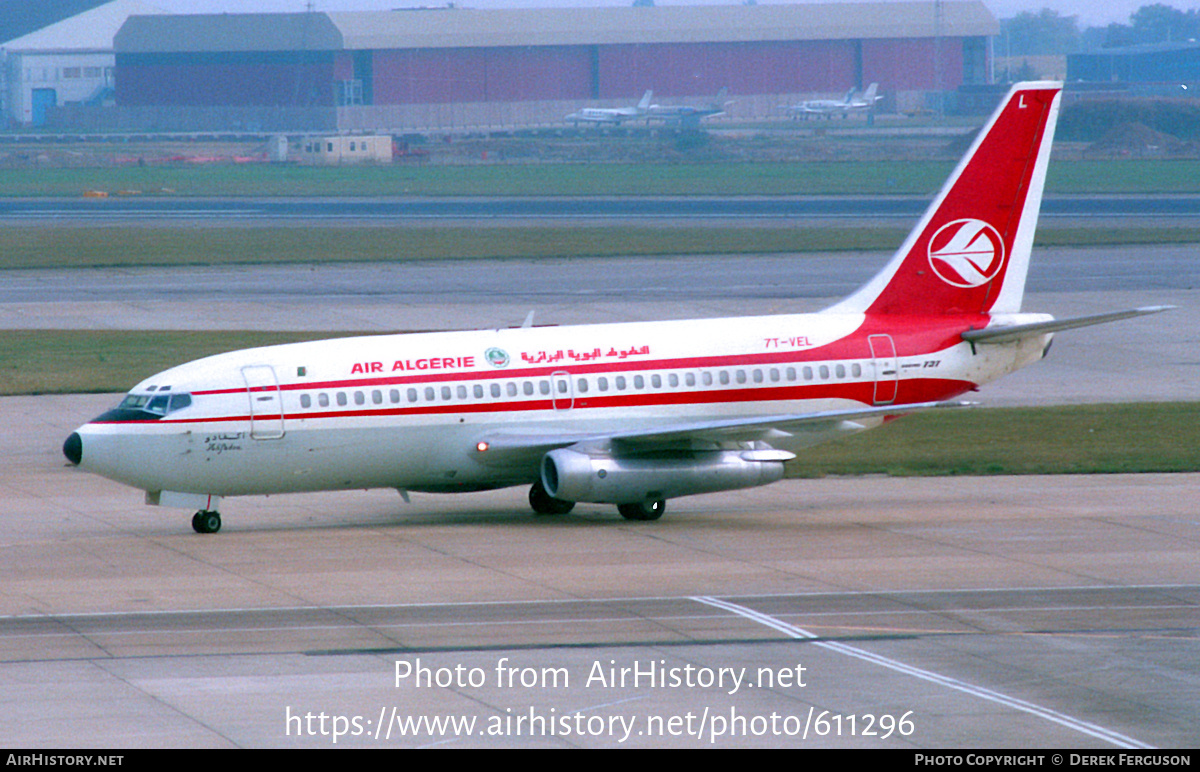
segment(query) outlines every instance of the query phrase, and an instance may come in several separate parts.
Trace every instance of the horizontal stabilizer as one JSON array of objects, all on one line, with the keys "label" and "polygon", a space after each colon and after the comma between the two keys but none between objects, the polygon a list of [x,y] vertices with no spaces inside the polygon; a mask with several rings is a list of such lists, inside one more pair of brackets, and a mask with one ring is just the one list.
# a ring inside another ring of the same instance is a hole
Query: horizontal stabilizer
[{"label": "horizontal stabilizer", "polygon": [[1007,343],[1031,336],[1105,323],[1157,313],[1175,308],[1174,305],[1144,307],[1116,312],[1025,324],[1000,326],[976,330],[969,330],[960,334],[963,340],[972,343]]}]

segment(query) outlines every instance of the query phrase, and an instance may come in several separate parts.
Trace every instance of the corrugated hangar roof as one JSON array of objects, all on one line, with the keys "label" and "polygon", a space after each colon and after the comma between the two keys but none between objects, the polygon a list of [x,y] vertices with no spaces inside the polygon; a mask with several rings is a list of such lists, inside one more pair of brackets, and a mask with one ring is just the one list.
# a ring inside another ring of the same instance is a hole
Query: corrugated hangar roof
[{"label": "corrugated hangar roof", "polygon": [[26,35],[101,5],[109,0],[58,0],[54,2],[30,2],[30,0],[0,0],[0,42],[6,42]]},{"label": "corrugated hangar roof", "polygon": [[112,0],[7,42],[4,47],[10,51],[102,51],[111,53],[116,32],[131,15],[162,13],[156,9],[138,0]]},{"label": "corrugated hangar roof", "polygon": [[801,40],[987,36],[998,34],[999,23],[980,0],[959,2],[837,3],[762,5],[509,9],[473,9],[465,8],[298,14],[235,14],[131,18],[118,34],[114,45],[119,53],[400,49],[613,44],[688,43]]},{"label": "corrugated hangar roof", "polygon": [[237,14],[134,16],[129,18],[115,35],[114,46],[118,53],[214,52],[227,51],[319,51],[340,50],[344,48],[342,34],[325,13],[306,13],[302,14]]}]

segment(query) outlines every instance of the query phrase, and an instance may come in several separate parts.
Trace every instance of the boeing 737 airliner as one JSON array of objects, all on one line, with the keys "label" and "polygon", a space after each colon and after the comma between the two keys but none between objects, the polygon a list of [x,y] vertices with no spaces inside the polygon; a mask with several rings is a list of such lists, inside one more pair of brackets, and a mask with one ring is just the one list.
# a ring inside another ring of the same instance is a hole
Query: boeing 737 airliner
[{"label": "boeing 737 airliner", "polygon": [[1160,311],[1154,307],[1058,321],[1020,310],[1061,92],[1058,83],[1034,82],[1014,85],[908,238],[881,272],[855,293],[821,313],[698,320],[359,337],[250,349],[213,356],[167,370],[138,383],[118,406],[77,429],[64,443],[65,456],[78,467],[146,491],[147,503],[196,509],[192,527],[210,534],[222,525],[217,503],[225,496],[389,487],[400,491],[461,492],[530,484],[529,502],[537,513],[566,513],[577,502],[612,503],[629,520],[655,520],[673,497],[769,484],[784,476],[784,463],[813,445],[879,425],[890,417],[935,407],[1043,357],[1055,331]]}]

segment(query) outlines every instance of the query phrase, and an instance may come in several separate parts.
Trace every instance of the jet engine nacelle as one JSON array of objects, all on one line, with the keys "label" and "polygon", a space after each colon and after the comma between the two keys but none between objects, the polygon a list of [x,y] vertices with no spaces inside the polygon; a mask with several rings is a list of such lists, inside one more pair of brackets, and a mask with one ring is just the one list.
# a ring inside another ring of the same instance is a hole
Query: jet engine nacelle
[{"label": "jet engine nacelle", "polygon": [[623,458],[591,455],[567,448],[547,452],[540,467],[542,484],[551,497],[565,501],[622,504],[661,500],[687,495],[762,486],[780,480],[785,472],[783,462],[793,457],[791,453],[774,450],[718,451],[676,454],[667,457]]}]

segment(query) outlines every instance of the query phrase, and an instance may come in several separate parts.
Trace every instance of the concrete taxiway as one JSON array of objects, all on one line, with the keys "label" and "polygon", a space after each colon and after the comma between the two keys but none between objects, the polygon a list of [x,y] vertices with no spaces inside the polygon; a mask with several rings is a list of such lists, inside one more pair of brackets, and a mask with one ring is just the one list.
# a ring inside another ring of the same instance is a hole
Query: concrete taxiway
[{"label": "concrete taxiway", "polygon": [[[667,218],[694,221],[707,219],[814,218],[832,221],[863,217],[916,219],[928,205],[927,196],[553,196],[413,198],[361,197],[337,198],[160,198],[138,196],[83,199],[43,198],[13,198],[0,200],[0,220],[19,220],[22,224],[164,220],[175,224],[181,221],[266,220],[273,222],[460,220],[464,221],[527,220],[555,221],[585,219],[594,221]],[[1052,195],[1043,200],[1042,216],[1098,219],[1119,217],[1193,219],[1200,214],[1200,195],[1131,195]]]},{"label": "concrete taxiway", "polygon": [[[659,523],[626,523],[608,506],[586,506],[559,518],[529,515],[522,490],[445,497],[376,491],[227,500],[220,535],[193,534],[187,512],[144,506],[139,492],[68,468],[58,448],[69,430],[115,403],[115,394],[0,398],[0,710],[0,744],[12,747],[584,747],[1191,748],[1200,741],[1194,718],[1200,699],[1200,475],[805,480],[746,491],[674,500]],[[1184,267],[1166,285],[1090,286],[1087,282],[1114,272],[1087,269],[1072,287],[1044,287],[1031,294],[1026,307],[1064,315],[1163,302],[1182,306],[1169,314],[1063,334],[1049,359],[980,393],[986,404],[1125,399],[1196,399],[1198,306]],[[292,297],[213,298],[217,305],[183,306],[175,299],[3,297],[0,327],[104,326],[104,314],[120,309],[115,326],[302,327],[381,329],[471,326],[488,313],[515,325],[526,310],[472,296],[441,305],[415,291],[407,300],[337,294],[315,298],[298,288]],[[834,291],[779,309],[777,299],[720,297],[557,299],[538,309],[545,321],[561,323],[744,313],[747,299],[761,312],[819,308]]]},{"label": "concrete taxiway", "polygon": [[912,479],[834,479],[784,482],[767,488],[677,500],[658,523],[628,524],[606,506],[583,506],[561,519],[529,515],[522,489],[453,497],[415,496],[412,505],[381,491],[228,500],[221,534],[194,535],[185,512],[142,506],[139,493],[67,467],[56,447],[78,416],[102,411],[111,396],[0,398],[6,471],[0,489],[0,672],[1,742],[9,746],[69,747],[228,746],[874,747],[1187,748],[1200,741],[1193,718],[1200,696],[1200,518],[1200,475]]}]

